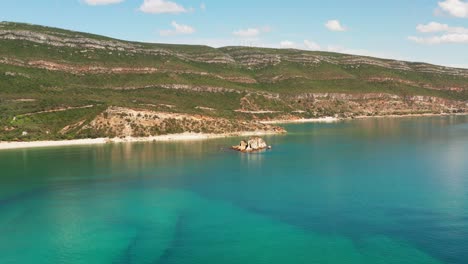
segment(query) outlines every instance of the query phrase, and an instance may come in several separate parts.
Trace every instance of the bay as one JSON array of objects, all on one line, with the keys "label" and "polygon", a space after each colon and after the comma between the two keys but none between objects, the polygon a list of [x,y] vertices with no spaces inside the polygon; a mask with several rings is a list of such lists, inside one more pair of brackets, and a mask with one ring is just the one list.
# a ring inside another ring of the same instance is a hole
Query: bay
[{"label": "bay", "polygon": [[254,154],[244,154],[231,151],[227,147],[238,142],[237,138],[175,143],[139,143],[0,151],[0,263],[447,263],[464,264],[468,258],[468,116],[367,119],[340,122],[287,125],[288,135],[265,137],[273,150]]}]

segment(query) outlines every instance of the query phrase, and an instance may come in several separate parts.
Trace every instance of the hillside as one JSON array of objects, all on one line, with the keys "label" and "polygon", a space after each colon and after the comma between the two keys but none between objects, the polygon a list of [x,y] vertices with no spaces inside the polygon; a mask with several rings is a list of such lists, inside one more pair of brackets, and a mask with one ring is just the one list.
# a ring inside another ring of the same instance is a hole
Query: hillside
[{"label": "hillside", "polygon": [[264,125],[258,122],[273,119],[289,119],[334,116],[351,118],[357,116],[457,113],[468,113],[468,70],[433,65],[342,54],[285,49],[272,49],[241,47],[212,48],[205,46],[154,44],[122,41],[101,36],[27,24],[1,22],[0,27],[0,140],[27,140],[119,136],[148,136],[188,131],[216,133],[252,130],[281,130],[280,128]]}]

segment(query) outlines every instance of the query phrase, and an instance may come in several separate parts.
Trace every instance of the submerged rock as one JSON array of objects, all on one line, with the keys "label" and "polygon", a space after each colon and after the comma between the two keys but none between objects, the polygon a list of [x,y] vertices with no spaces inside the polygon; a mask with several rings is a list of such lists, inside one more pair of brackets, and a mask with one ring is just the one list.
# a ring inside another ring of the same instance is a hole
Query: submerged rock
[{"label": "submerged rock", "polygon": [[258,137],[252,137],[248,140],[242,140],[239,145],[235,146],[232,147],[232,149],[243,152],[251,152],[258,151],[266,149],[271,149],[271,146],[268,146],[267,144],[262,138]]}]

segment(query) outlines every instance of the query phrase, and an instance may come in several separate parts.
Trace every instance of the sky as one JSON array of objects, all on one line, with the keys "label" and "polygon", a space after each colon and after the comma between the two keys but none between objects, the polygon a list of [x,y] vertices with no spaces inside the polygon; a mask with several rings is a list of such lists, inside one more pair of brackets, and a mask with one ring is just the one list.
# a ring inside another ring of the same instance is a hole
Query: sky
[{"label": "sky", "polygon": [[83,0],[0,0],[0,21],[23,22],[98,34],[120,39],[157,43],[200,44],[216,47],[236,45],[330,51],[430,63],[449,66],[468,68],[468,0],[320,0],[235,0]]}]

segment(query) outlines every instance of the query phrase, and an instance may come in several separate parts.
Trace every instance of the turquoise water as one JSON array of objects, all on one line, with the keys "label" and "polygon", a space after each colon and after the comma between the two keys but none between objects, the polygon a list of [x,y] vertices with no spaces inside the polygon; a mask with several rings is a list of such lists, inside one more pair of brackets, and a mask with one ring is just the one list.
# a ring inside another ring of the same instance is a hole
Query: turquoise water
[{"label": "turquoise water", "polygon": [[401,119],[377,119],[352,121],[333,124],[288,125],[289,135],[266,137],[274,147],[272,151],[249,155],[229,151],[225,147],[237,143],[238,139],[225,139],[186,143],[144,143],[2,151],[0,155],[0,263],[270,263],[324,263],[328,264],[365,263],[373,264],[468,263],[468,116]]}]

